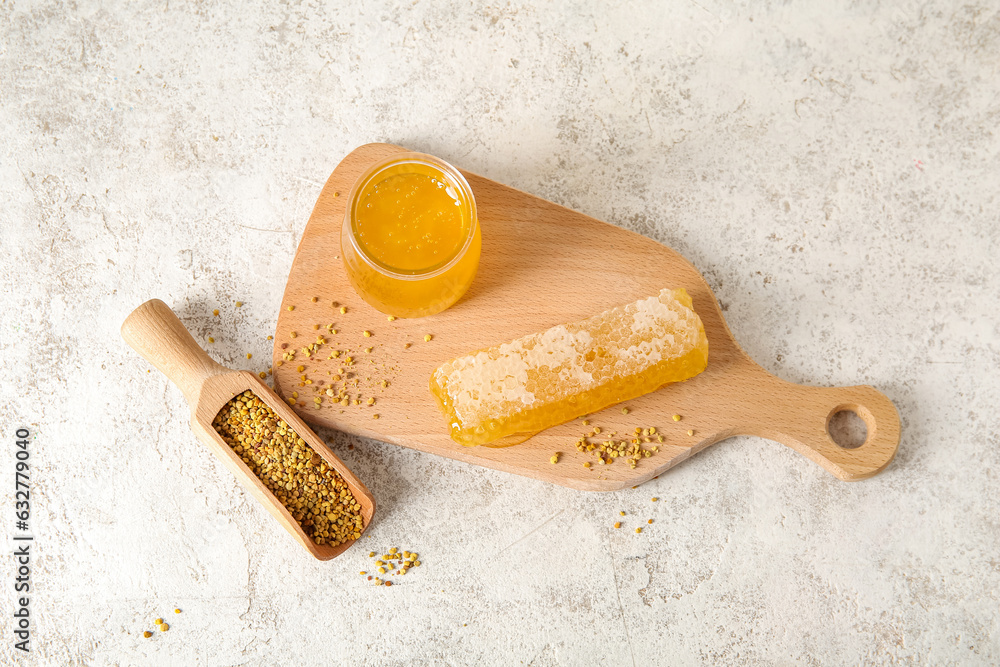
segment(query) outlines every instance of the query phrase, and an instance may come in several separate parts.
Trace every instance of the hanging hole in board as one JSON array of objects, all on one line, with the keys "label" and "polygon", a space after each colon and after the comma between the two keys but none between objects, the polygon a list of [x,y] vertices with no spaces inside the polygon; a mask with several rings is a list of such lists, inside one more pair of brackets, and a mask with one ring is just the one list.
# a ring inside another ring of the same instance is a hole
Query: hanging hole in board
[{"label": "hanging hole in board", "polygon": [[846,449],[855,449],[864,445],[868,438],[869,430],[865,419],[860,416],[854,407],[843,406],[834,411],[828,419],[827,430],[832,440],[840,447]]}]

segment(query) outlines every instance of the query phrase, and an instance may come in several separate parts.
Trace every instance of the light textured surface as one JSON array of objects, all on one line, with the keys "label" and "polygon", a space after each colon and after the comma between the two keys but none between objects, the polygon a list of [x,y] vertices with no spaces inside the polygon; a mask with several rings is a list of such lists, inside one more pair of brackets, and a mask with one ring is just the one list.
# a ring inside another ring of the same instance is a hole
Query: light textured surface
[{"label": "light textured surface", "polygon": [[[11,534],[13,429],[34,425],[35,651],[23,664],[605,664],[995,664],[1000,662],[1000,602],[999,271],[1000,13],[991,2],[809,3],[704,2],[628,3],[591,10],[586,4],[336,3],[58,3],[0,2],[0,247],[4,535]],[[380,139],[404,145],[670,244],[699,266],[721,300],[736,337],[765,368],[796,383],[873,385],[897,402],[904,426],[899,456],[884,474],[847,485],[780,445],[745,437],[712,448],[638,490],[602,495],[582,493],[381,444],[325,433],[335,451],[365,480],[380,503],[368,544],[417,550],[424,564],[387,590],[362,582],[366,546],[327,564],[311,561],[189,433],[182,395],[122,344],[116,329],[129,310],[153,295],[169,302],[222,363],[260,369],[294,248],[320,186],[339,158],[359,144]],[[10,560],[3,570],[0,617],[11,619]],[[174,627],[147,640],[140,633],[162,614]],[[5,619],[0,663],[14,654]]]}]

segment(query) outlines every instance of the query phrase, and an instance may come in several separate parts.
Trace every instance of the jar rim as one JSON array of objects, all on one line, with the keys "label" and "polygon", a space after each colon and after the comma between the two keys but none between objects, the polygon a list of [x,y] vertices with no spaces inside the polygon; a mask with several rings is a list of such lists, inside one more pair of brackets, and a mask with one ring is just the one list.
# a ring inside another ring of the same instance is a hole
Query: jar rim
[{"label": "jar rim", "polygon": [[[417,152],[403,151],[377,161],[367,168],[355,182],[349,194],[344,223],[353,250],[370,268],[385,276],[395,279],[411,281],[428,279],[442,274],[452,268],[465,256],[472,244],[478,227],[478,219],[476,203],[473,191],[467,180],[460,171],[449,163],[432,155]],[[467,204],[470,223],[464,243],[451,259],[444,264],[428,270],[403,271],[387,265],[368,254],[364,246],[357,240],[356,211],[360,195],[371,182],[382,172],[391,167],[402,164],[420,164],[438,169],[460,189]]]}]

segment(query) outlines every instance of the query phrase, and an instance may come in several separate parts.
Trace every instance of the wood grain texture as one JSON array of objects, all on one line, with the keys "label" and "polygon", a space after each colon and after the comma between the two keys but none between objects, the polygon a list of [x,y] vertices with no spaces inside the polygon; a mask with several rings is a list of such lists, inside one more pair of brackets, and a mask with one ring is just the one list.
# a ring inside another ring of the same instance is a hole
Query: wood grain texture
[{"label": "wood grain texture", "polygon": [[[463,170],[476,198],[484,243],[479,273],[467,294],[453,307],[432,317],[392,321],[363,302],[350,287],[340,256],[340,235],[349,189],[368,165],[404,148],[386,144],[366,144],[346,156],[326,182],[304,232],[287,283],[276,328],[273,364],[276,391],[284,397],[298,390],[301,395],[295,409],[308,422],[484,466],[584,490],[610,491],[643,483],[709,445],[738,434],[755,435],[785,443],[843,480],[860,480],[880,472],[893,460],[899,441],[899,418],[893,402],[870,386],[823,388],[792,384],[772,376],[752,361],[733,339],[714,296],[699,272],[675,251],[651,240]],[[620,434],[652,425],[667,437],[657,453],[631,470],[624,461],[584,468],[594,457],[576,451],[574,443],[586,429],[577,421],[553,427],[514,447],[464,447],[454,443],[427,387],[432,370],[446,360],[559,324],[583,319],[614,306],[656,294],[663,287],[686,287],[704,323],[710,346],[708,369],[692,380],[668,386],[626,404],[631,412],[623,416],[619,405],[592,416],[591,424]],[[376,407],[325,403],[317,409],[312,400],[317,385],[300,385],[302,373],[321,384],[342,365],[324,354],[279,365],[284,352],[315,340],[313,326],[333,323],[339,331],[324,349],[350,349],[359,360],[358,376],[370,371],[390,380],[389,388],[375,391]],[[860,447],[845,450],[832,441],[828,431],[829,418],[842,409],[855,410],[868,426],[868,437]],[[559,464],[549,463],[554,452],[563,452]],[[331,303],[347,305],[348,312],[342,315]],[[354,353],[374,345],[372,355]]]},{"label": "wood grain texture", "polygon": [[212,422],[222,407],[237,394],[251,390],[297,432],[309,445],[318,454],[344,478],[361,507],[365,530],[369,526],[376,505],[368,490],[297,414],[254,374],[247,371],[234,371],[214,362],[196,342],[171,309],[162,300],[154,299],[142,304],[128,316],[121,328],[122,338],[136,351],[165,374],[182,390],[191,409],[191,427],[200,440],[231,470],[237,479],[303,547],[319,560],[329,560],[344,552],[356,539],[337,546],[315,544],[288,511],[214,429]]}]

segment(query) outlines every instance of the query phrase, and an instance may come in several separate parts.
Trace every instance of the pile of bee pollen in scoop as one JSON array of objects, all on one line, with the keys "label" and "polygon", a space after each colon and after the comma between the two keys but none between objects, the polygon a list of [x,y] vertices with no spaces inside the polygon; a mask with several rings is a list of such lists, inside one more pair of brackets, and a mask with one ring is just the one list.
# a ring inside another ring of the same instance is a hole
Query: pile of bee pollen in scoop
[{"label": "pile of bee pollen in scoop", "polygon": [[213,419],[213,426],[223,439],[284,506],[317,545],[327,544],[334,546],[359,538],[364,527],[361,508],[344,479],[283,420],[249,389],[230,400]]}]

